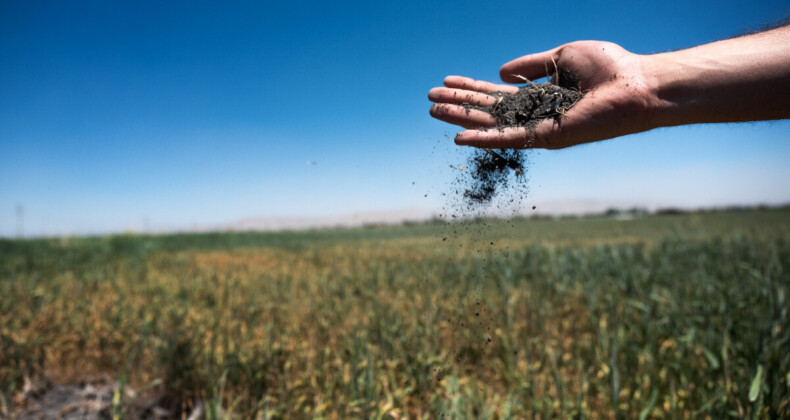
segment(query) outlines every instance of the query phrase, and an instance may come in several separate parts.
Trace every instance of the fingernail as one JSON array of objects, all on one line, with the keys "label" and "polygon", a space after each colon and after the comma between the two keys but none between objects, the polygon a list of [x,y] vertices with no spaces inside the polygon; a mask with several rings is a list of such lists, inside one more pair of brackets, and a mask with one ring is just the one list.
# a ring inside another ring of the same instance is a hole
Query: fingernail
[{"label": "fingernail", "polygon": [[468,146],[469,144],[469,140],[466,140],[464,134],[466,132],[461,132],[456,135],[454,139],[456,145],[464,146]]},{"label": "fingernail", "polygon": [[429,100],[433,100],[433,99],[435,92],[438,88],[433,88],[429,90],[428,95]]}]

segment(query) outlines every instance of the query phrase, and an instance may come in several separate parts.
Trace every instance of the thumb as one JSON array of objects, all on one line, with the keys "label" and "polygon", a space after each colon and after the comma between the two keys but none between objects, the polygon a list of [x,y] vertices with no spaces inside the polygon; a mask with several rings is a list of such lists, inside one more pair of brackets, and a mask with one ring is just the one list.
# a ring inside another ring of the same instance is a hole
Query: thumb
[{"label": "thumb", "polygon": [[500,70],[500,76],[503,81],[509,83],[522,83],[525,81],[518,76],[532,80],[549,76],[555,72],[556,53],[558,48],[543,52],[526,55],[511,61],[503,65]]}]

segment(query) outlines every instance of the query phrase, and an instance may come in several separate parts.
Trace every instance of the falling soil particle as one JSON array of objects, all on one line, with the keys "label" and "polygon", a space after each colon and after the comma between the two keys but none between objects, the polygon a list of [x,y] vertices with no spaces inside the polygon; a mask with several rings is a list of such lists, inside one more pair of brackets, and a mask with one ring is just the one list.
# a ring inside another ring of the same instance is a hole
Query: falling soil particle
[{"label": "falling soil particle", "polygon": [[[492,92],[488,94],[499,98],[494,105],[486,107],[463,104],[464,108],[484,111],[494,116],[497,121],[496,129],[500,130],[509,127],[524,127],[531,129],[541,120],[552,118],[558,119],[582,98],[583,94],[579,89],[569,89],[549,83],[537,84],[532,83],[522,87],[516,93]],[[517,149],[502,149],[495,151],[488,149],[477,149],[469,158],[470,182],[463,195],[473,204],[486,204],[495,196],[498,190],[509,182],[511,169],[518,182],[524,182],[524,156],[522,151]]]},{"label": "falling soil particle", "polygon": [[512,149],[496,151],[485,149],[477,149],[470,158],[469,165],[471,169],[467,187],[463,194],[472,204],[482,204],[490,202],[500,188],[508,184],[511,169],[517,178],[523,178],[524,170],[524,155],[518,150]]}]

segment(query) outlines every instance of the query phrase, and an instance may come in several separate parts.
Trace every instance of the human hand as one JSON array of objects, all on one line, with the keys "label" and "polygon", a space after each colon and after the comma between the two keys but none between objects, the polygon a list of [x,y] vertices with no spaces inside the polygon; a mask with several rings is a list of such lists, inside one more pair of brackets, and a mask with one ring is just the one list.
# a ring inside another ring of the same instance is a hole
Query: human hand
[{"label": "human hand", "polygon": [[497,124],[494,117],[483,111],[465,108],[460,104],[467,103],[479,106],[492,106],[498,99],[486,93],[494,91],[513,93],[519,91],[517,86],[488,83],[458,76],[447,76],[444,81],[445,87],[432,88],[428,98],[435,103],[430,110],[432,117],[467,128],[455,137],[455,144],[487,148],[535,148],[558,149],[652,129],[649,112],[656,101],[647,71],[644,56],[634,54],[613,43],[596,41],[580,41],[563,45],[549,51],[524,56],[503,65],[500,71],[501,80],[510,83],[523,83],[522,77],[532,80],[555,74],[551,82],[564,87],[581,88],[586,95],[561,118],[544,120],[531,129],[523,127],[494,128]]}]

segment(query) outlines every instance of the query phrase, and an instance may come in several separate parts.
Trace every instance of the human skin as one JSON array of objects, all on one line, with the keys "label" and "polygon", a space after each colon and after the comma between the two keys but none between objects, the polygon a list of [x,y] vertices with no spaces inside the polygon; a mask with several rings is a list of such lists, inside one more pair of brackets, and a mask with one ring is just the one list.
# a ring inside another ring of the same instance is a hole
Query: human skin
[{"label": "human skin", "polygon": [[650,55],[634,54],[613,43],[597,41],[577,41],[540,53],[527,55],[506,63],[500,70],[502,81],[509,83],[523,83],[525,78],[532,80],[554,74],[557,67],[574,75],[586,95],[561,118],[544,120],[531,129],[520,127],[496,128],[496,119],[486,112],[462,107],[463,102],[480,106],[492,106],[498,98],[486,93],[494,91],[514,93],[519,87],[476,80],[459,76],[449,76],[444,79],[444,86],[431,89],[427,97],[435,103],[429,111],[434,118],[467,128],[455,137],[457,145],[491,148],[535,148],[558,149],[663,127],[691,124],[790,119],[790,24],[773,30],[711,43],[684,50]]}]

